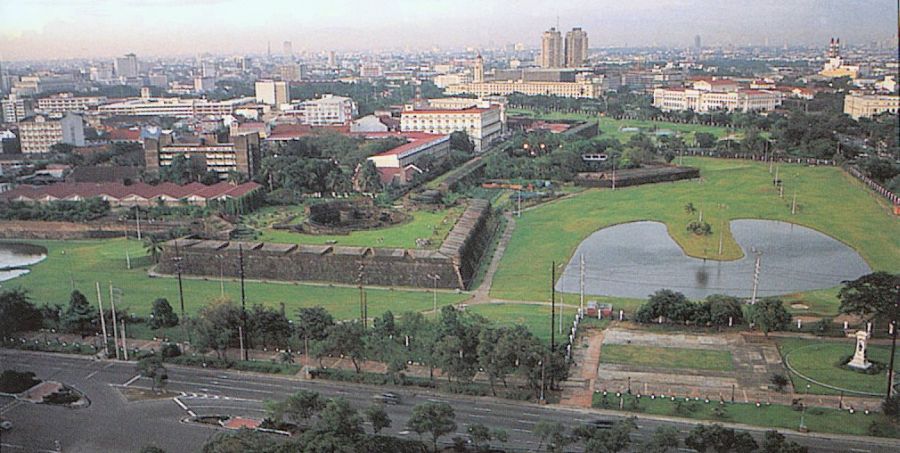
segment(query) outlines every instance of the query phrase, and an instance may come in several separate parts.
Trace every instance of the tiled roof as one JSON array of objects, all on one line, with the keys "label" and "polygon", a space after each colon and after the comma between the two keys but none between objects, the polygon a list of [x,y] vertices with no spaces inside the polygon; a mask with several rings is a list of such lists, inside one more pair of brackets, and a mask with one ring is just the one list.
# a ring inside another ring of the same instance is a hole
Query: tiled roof
[{"label": "tiled roof", "polygon": [[106,197],[112,201],[133,198],[149,200],[164,196],[168,198],[177,199],[187,198],[192,196],[207,200],[225,197],[240,197],[260,187],[259,183],[249,182],[235,186],[227,182],[223,182],[208,186],[196,182],[185,185],[179,185],[172,183],[164,183],[154,186],[143,183],[124,185],[120,183],[86,183],[69,182],[42,186],[21,186],[6,192],[0,193],[0,200],[32,200],[55,199],[59,200],[72,199],[81,199],[95,197]]}]

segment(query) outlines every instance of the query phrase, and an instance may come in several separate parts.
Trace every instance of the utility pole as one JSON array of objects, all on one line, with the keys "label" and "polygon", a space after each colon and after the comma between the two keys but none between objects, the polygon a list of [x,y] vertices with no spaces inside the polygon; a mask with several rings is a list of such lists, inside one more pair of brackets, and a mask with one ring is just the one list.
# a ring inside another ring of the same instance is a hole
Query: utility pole
[{"label": "utility pole", "polygon": [[[896,349],[897,333],[897,329],[896,320],[892,320],[890,326],[890,331],[892,340],[891,347],[891,353],[889,363],[887,384],[888,384],[886,395],[888,401],[891,398],[893,389],[894,365],[894,358]],[[894,301],[895,306],[900,305],[900,301]]]},{"label": "utility pole", "polygon": [[136,214],[137,234],[137,238],[140,242],[142,239],[141,227],[140,220],[140,212],[138,207],[136,206]]},{"label": "utility pole", "polygon": [[124,360],[129,360],[128,355],[126,339],[125,322],[125,321],[124,317],[121,321],[122,335],[122,347],[124,356]]},{"label": "utility pole", "polygon": [[616,170],[615,155],[613,155],[612,158],[612,190],[614,191],[616,188]]},{"label": "utility pole", "polygon": [[105,315],[103,311],[102,302],[101,291],[100,287],[99,282],[95,282],[97,292],[99,309],[102,331],[103,336],[104,354],[105,352],[104,358],[108,358],[109,355],[108,350],[108,337],[107,330],[105,322]]},{"label": "utility pole", "polygon": [[555,275],[556,265],[555,261],[552,261],[551,274],[551,321],[550,325],[551,337],[550,350],[552,354],[555,350],[555,332],[554,330],[555,324]]},{"label": "utility pole", "polygon": [[759,277],[761,265],[761,252],[757,252],[756,255],[755,266],[753,278],[753,288],[752,292],[751,305],[757,303],[757,298],[759,281]]},{"label": "utility pole", "polygon": [[[243,344],[244,334],[247,331],[246,326],[247,319],[245,303],[245,277],[242,244],[239,243],[239,263],[240,275],[241,297],[241,312],[242,330],[239,326],[239,331],[241,344]],[[242,356],[243,360],[248,360],[247,350],[242,347]]]},{"label": "utility pole", "polygon": [[436,293],[438,279],[439,280],[440,280],[440,276],[436,274],[432,275],[427,275],[427,277],[432,279],[433,281],[433,310],[436,314],[437,312],[437,291]]},{"label": "utility pole", "polygon": [[719,238],[718,255],[721,256],[723,252],[723,237],[724,221],[720,221]]},{"label": "utility pole", "polygon": [[113,290],[112,282],[110,280],[109,285],[110,301],[111,305],[114,339],[115,351],[117,360],[121,358],[120,353],[118,347],[118,337],[117,318],[115,306],[115,300]]},{"label": "utility pole", "polygon": [[794,215],[796,214],[796,207],[797,191],[795,190],[793,197],[792,203],[791,214]]},{"label": "utility pole", "polygon": [[131,264],[129,252],[126,249],[125,255],[126,253],[126,261],[127,269],[130,270],[131,270]]},{"label": "utility pole", "polygon": [[185,308],[183,292],[182,275],[182,261],[183,259],[180,255],[177,239],[175,239],[174,242],[176,256],[173,259],[175,266],[177,275],[180,306],[181,315],[180,324],[182,325],[182,329],[188,338],[189,342],[191,341],[190,332],[187,328],[187,324],[185,314]]},{"label": "utility pole", "polygon": [[244,346],[244,341],[243,328],[242,326],[238,326],[239,334],[239,340],[240,354],[243,360],[247,360],[246,352]]},{"label": "utility pole", "polygon": [[584,311],[584,287],[585,267],[585,263],[584,256],[582,253],[580,256],[580,308],[583,315]]},{"label": "utility pole", "polygon": [[517,191],[517,210],[516,217],[521,217],[521,189]]}]

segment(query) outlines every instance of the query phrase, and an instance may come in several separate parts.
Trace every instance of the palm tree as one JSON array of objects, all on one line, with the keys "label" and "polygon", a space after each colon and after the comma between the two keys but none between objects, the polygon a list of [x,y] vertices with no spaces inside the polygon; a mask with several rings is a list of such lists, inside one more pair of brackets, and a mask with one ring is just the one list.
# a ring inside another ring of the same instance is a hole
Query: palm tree
[{"label": "palm tree", "polygon": [[692,202],[688,202],[684,207],[685,212],[689,214],[694,214],[692,213],[696,212],[696,209]]},{"label": "palm tree", "polygon": [[154,263],[158,263],[161,255],[162,249],[162,242],[158,236],[154,235],[147,235],[144,240],[144,246],[146,251],[148,255],[150,255]]}]

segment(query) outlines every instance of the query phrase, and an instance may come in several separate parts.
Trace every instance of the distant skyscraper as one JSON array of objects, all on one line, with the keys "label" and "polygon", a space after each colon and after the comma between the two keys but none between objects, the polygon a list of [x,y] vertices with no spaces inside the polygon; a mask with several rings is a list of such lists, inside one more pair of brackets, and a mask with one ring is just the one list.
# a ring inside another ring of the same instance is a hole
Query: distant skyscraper
[{"label": "distant skyscraper", "polygon": [[694,49],[698,51],[702,48],[701,37],[700,35],[695,35],[694,40]]},{"label": "distant skyscraper", "polygon": [[121,78],[121,77],[128,78],[137,77],[139,73],[137,58],[135,54],[131,53],[115,59],[114,66],[116,75]]},{"label": "distant skyscraper", "polygon": [[283,52],[284,56],[292,56],[293,54],[292,46],[292,42],[290,41],[284,41],[283,44]]},{"label": "distant skyscraper", "polygon": [[561,34],[554,26],[549,30],[544,32],[542,36],[541,52],[540,57],[540,66],[544,68],[555,68],[562,67],[564,62],[563,57],[562,39]]},{"label": "distant skyscraper", "polygon": [[328,54],[328,61],[327,63],[329,67],[336,67],[336,61],[335,52],[333,51],[329,51]]},{"label": "distant skyscraper", "polygon": [[831,38],[827,55],[828,58],[836,58],[840,57],[840,38]]},{"label": "distant skyscraper", "polygon": [[587,59],[588,49],[588,38],[587,33],[577,26],[570,31],[566,33],[565,44],[565,62],[567,67],[573,68],[582,66]]}]

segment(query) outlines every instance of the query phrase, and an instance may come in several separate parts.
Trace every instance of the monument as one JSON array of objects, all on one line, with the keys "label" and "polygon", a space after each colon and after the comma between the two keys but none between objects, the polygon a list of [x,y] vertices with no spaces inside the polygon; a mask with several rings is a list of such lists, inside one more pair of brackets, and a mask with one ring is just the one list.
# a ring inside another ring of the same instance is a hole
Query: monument
[{"label": "monument", "polygon": [[846,365],[856,369],[865,370],[872,366],[872,363],[866,359],[866,349],[869,336],[868,332],[861,330],[856,333],[857,344],[854,355],[850,362]]}]

